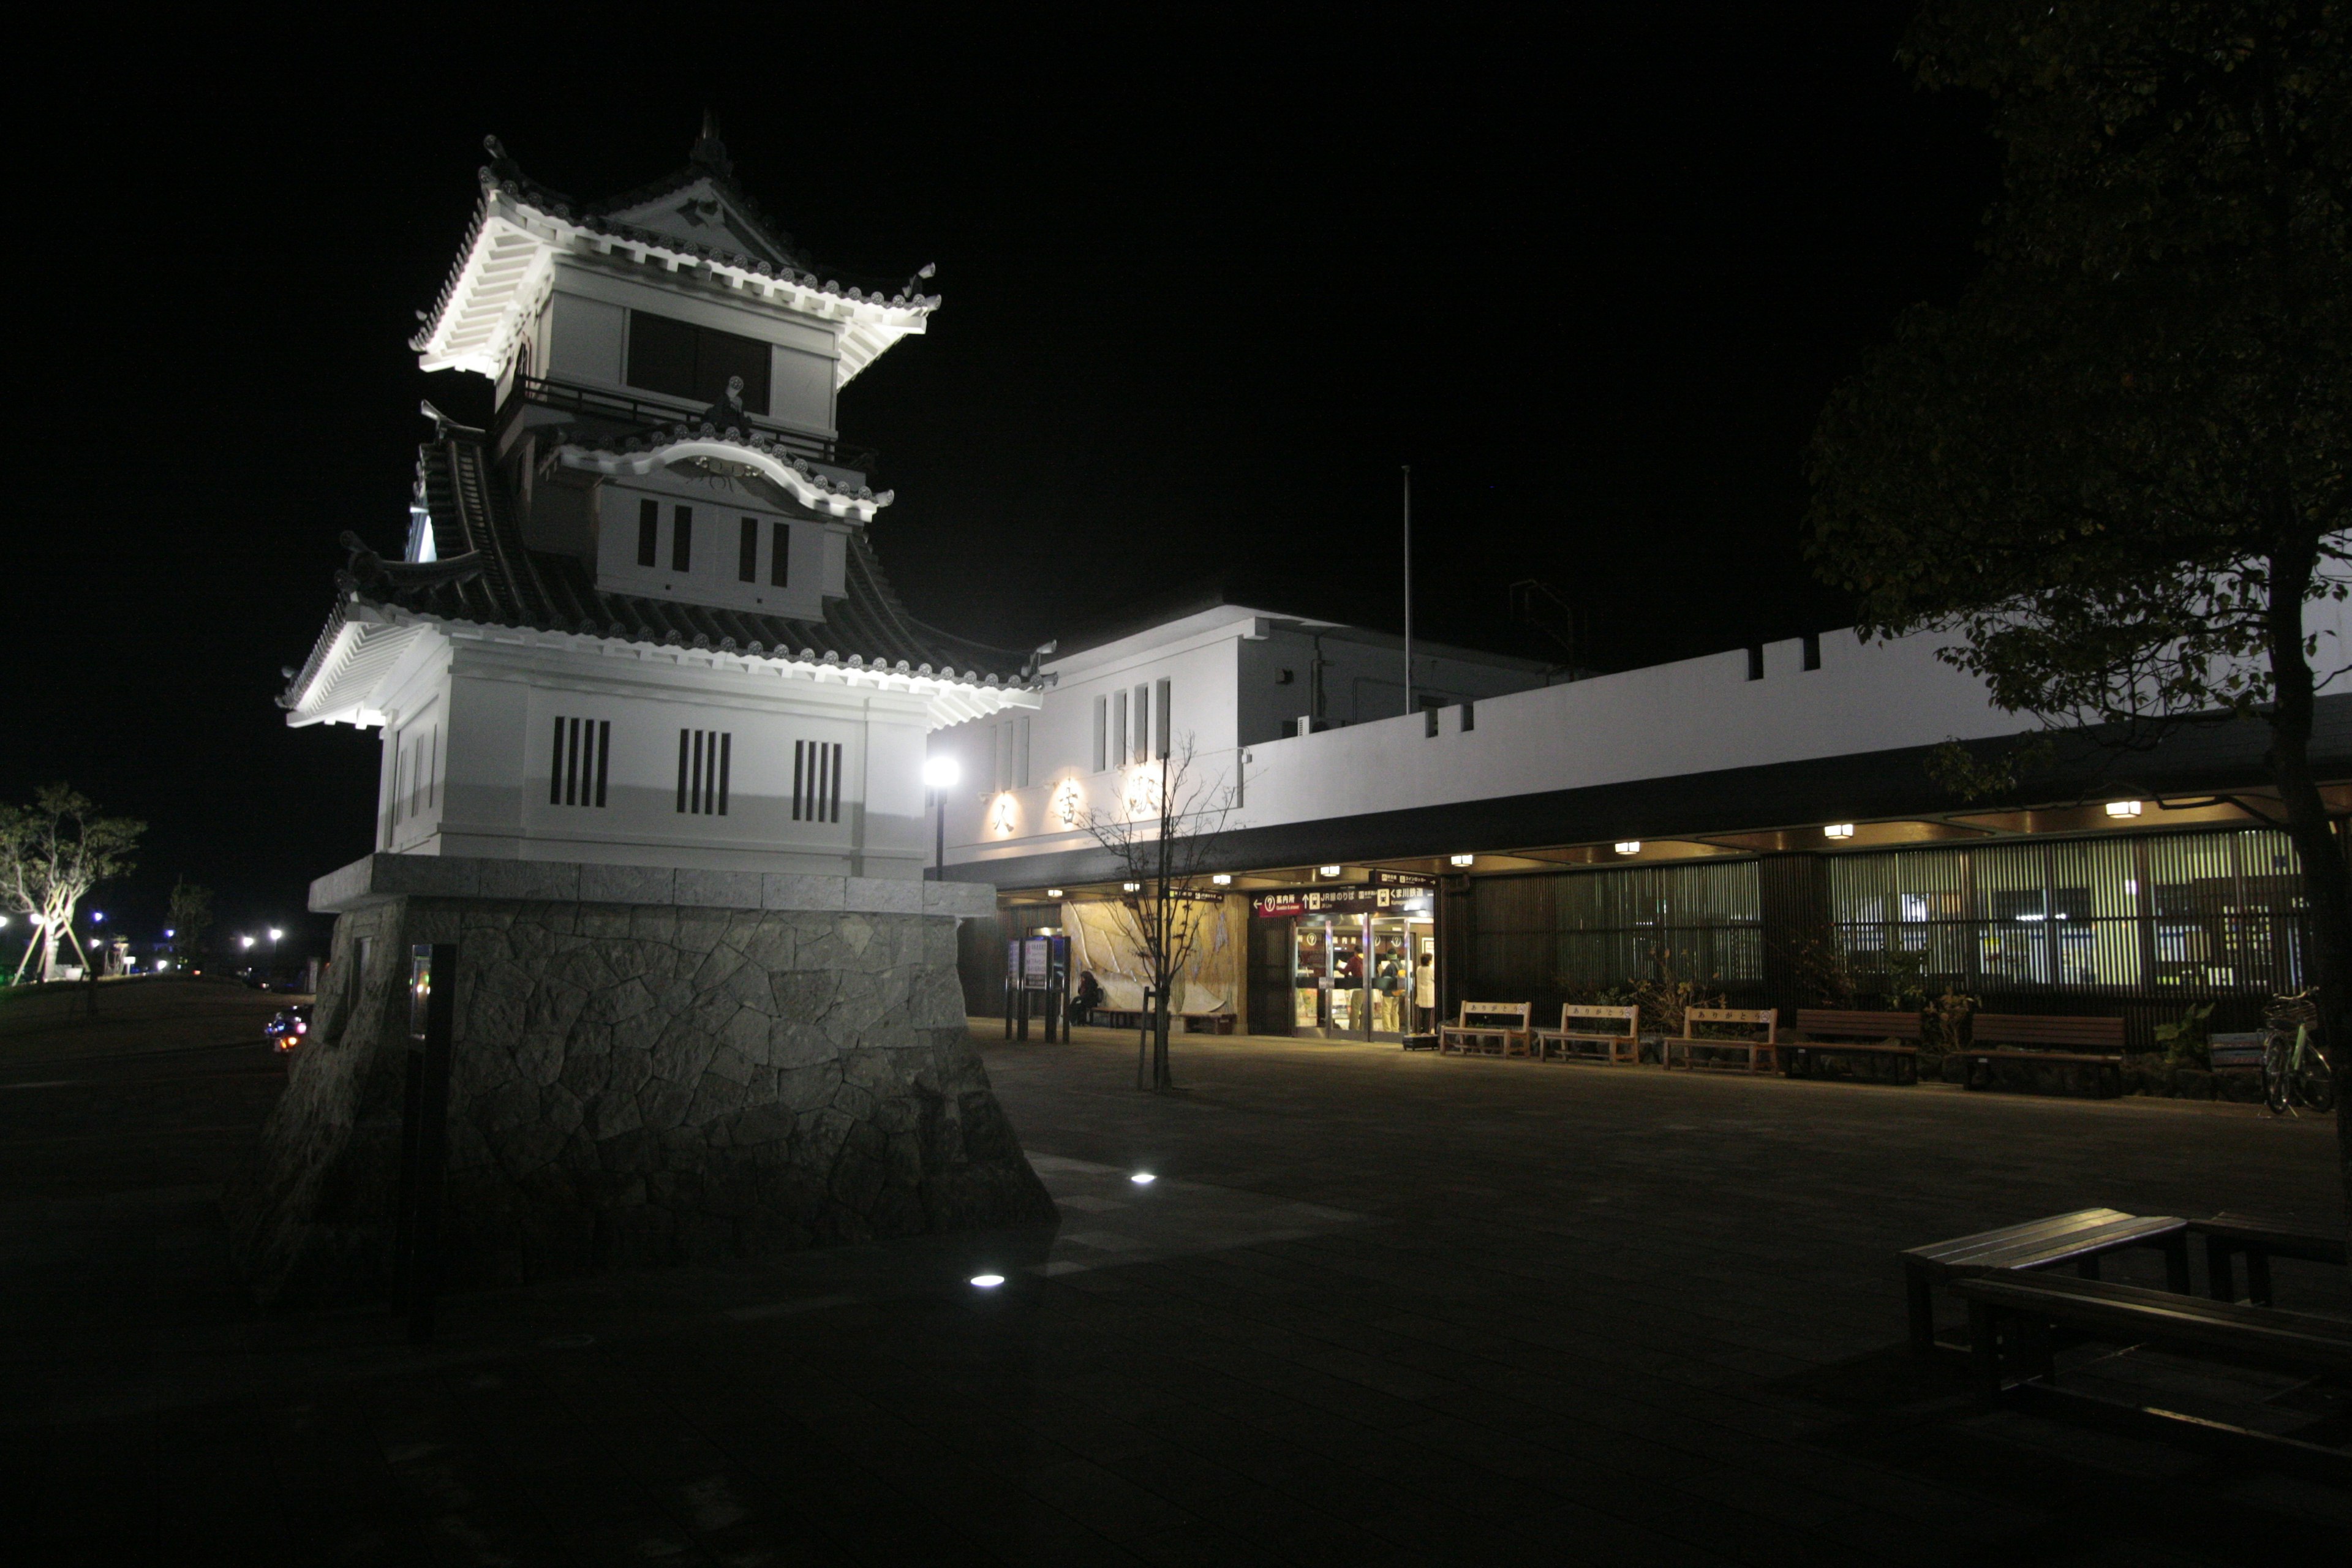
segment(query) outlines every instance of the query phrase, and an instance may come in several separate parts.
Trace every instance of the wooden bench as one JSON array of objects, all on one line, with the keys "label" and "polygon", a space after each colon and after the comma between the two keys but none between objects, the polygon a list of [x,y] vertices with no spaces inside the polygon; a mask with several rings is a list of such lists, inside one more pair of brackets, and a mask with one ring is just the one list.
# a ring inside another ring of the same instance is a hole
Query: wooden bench
[{"label": "wooden bench", "polygon": [[[1683,1056],[1685,1071],[1717,1064],[1710,1060],[1703,1063],[1700,1057],[1738,1056],[1744,1058],[1739,1069],[1753,1072],[1777,1070],[1780,1065],[1777,1042],[1778,1009],[1685,1008],[1684,1034],[1662,1040],[1662,1065],[1671,1071],[1677,1051]],[[1698,1037],[1692,1032],[1703,1024],[1763,1029],[1761,1037]]]},{"label": "wooden bench", "polygon": [[[1798,1009],[1796,1030],[1810,1038],[1806,1042],[1783,1042],[1788,1077],[1814,1077],[1822,1057],[1853,1056],[1891,1066],[1897,1083],[1916,1083],[1923,1020],[1918,1014],[1875,1010]],[[1822,1036],[1852,1037],[1852,1041],[1822,1042]],[[1908,1039],[1912,1045],[1891,1044],[1894,1039]]]},{"label": "wooden bench", "polygon": [[1979,1014],[1972,1018],[1972,1045],[1961,1054],[1967,1065],[1966,1087],[1971,1090],[1992,1088],[1995,1068],[1999,1064],[2066,1064],[2090,1067],[2102,1098],[2120,1095],[2125,1032],[2123,1019],[2115,1017]]},{"label": "wooden bench", "polygon": [[1484,1055],[1507,1057],[1531,1055],[1531,1003],[1465,1003],[1457,1021],[1440,1025],[1439,1047],[1441,1054]]},{"label": "wooden bench", "polygon": [[1900,1255],[1905,1269],[1910,1340],[1914,1351],[1925,1354],[1935,1349],[1932,1288],[1991,1270],[2040,1270],[2072,1262],[2084,1279],[2097,1279],[2100,1256],[2130,1247],[2153,1247],[2166,1253],[2168,1281],[2176,1291],[2190,1290],[2187,1221],[2171,1216],[2136,1216],[2108,1208],[2092,1208],[1908,1249]]},{"label": "wooden bench", "polygon": [[2305,1373],[2352,1372],[2352,1322],[2260,1306],[2213,1301],[2185,1294],[2061,1276],[2028,1275],[2003,1270],[1958,1280],[1952,1289],[1969,1304],[1971,1376],[1979,1402],[1991,1405],[2009,1386],[2008,1371],[2016,1370],[2021,1381],[2052,1381],[2051,1332],[2055,1328],[2069,1328],[2104,1341],[2218,1352],[2232,1360]]},{"label": "wooden bench", "polygon": [[2263,1031],[2214,1033],[2208,1037],[2208,1056],[2210,1069],[2215,1071],[2261,1071],[2268,1036]]},{"label": "wooden bench", "polygon": [[2234,1258],[2245,1257],[2249,1301],[2267,1307],[2273,1302],[2269,1262],[2275,1256],[2343,1267],[2347,1265],[2345,1236],[2303,1231],[2265,1217],[2226,1212],[2189,1223],[2189,1230],[2205,1240],[2209,1294],[2218,1301],[2237,1301],[2234,1282]]},{"label": "wooden bench", "polygon": [[[1563,1004],[1559,1028],[1534,1030],[1535,1053],[1541,1061],[1589,1059],[1610,1064],[1636,1062],[1639,1046],[1639,1006]],[[1594,1025],[1605,1021],[1622,1023],[1622,1033],[1591,1027],[1577,1028],[1578,1024]]]}]

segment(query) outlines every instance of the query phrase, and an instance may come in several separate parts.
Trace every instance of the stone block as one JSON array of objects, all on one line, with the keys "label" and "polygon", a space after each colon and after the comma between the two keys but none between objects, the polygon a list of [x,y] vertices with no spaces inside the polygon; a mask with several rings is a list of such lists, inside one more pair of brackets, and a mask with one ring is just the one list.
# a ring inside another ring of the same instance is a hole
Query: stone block
[{"label": "stone block", "polygon": [[674,872],[671,868],[604,865],[583,865],[580,871],[579,898],[588,903],[635,904],[666,904],[675,902]]},{"label": "stone block", "polygon": [[950,915],[960,919],[990,917],[996,913],[998,894],[992,884],[939,879],[919,884],[922,890],[922,910],[927,913]]},{"label": "stone block", "polygon": [[774,910],[802,911],[805,910],[835,911],[844,909],[847,879],[810,874],[768,873],[761,875],[761,908]]},{"label": "stone block", "polygon": [[919,914],[924,910],[923,883],[912,880],[895,880],[867,878],[845,878],[844,909],[866,912],[908,914]]},{"label": "stone block", "polygon": [[762,875],[757,872],[681,868],[675,872],[675,900],[679,906],[702,909],[756,910],[762,907]]},{"label": "stone block", "polygon": [[517,860],[477,860],[477,895],[482,899],[576,902],[580,895],[581,867],[572,863]]}]

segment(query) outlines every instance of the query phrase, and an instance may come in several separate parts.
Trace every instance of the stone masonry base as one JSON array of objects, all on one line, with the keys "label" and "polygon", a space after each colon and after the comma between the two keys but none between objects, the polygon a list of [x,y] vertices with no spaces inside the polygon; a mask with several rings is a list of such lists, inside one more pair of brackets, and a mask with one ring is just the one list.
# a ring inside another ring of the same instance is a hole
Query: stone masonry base
[{"label": "stone masonry base", "polygon": [[258,1300],[290,1303],[360,1298],[386,1290],[398,1163],[410,945],[438,941],[458,946],[445,1234],[447,1282],[492,1285],[615,1268],[704,1261],[922,1233],[1051,1224],[1055,1213],[996,1100],[965,1030],[951,913],[394,895],[345,900],[312,1029],[248,1168],[225,1196],[236,1265]]}]

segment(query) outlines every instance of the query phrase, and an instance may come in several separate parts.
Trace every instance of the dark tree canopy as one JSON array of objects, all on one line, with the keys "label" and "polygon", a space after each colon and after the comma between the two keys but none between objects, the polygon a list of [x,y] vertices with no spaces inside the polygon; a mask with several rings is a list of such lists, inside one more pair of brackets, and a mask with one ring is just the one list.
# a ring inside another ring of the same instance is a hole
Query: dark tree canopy
[{"label": "dark tree canopy", "polygon": [[[2306,630],[2307,606],[2347,590],[2347,465],[2352,465],[2352,4],[2314,0],[1933,0],[1913,26],[1903,52],[1924,86],[1983,92],[2006,155],[2004,195],[1989,217],[1983,273],[1952,308],[1915,307],[1826,405],[1811,447],[1809,549],[1822,575],[1855,595],[1864,633],[1949,632],[1948,661],[1986,679],[1995,702],[2058,728],[2105,725],[2127,743],[2151,742],[2173,725],[2254,714],[2271,726],[2270,769],[2305,871],[2325,1035],[2339,1065],[2352,1033],[2352,880],[2309,759],[2317,689],[2352,660],[2352,651]],[[2347,1195],[2352,1197],[2352,1121],[2339,1115]]]}]

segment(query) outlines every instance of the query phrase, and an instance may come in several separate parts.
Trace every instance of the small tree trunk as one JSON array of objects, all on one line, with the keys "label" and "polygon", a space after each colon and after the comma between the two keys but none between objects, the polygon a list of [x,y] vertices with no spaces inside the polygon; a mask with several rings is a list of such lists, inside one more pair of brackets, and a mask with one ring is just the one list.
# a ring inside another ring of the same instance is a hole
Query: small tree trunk
[{"label": "small tree trunk", "polygon": [[2338,1073],[2336,1116],[2342,1209],[2339,1222],[2352,1244],[2352,1121],[2341,1077],[2352,1041],[2352,1012],[2346,988],[2352,984],[2352,874],[2309,765],[2309,747],[2315,708],[2315,681],[2303,647],[2304,595],[2316,563],[2310,552],[2296,552],[2273,560],[2269,633],[2274,698],[2269,764],[2287,816],[2288,831],[2301,864],[2313,931],[2312,978],[2317,985],[2318,1037],[2331,1068]]}]

